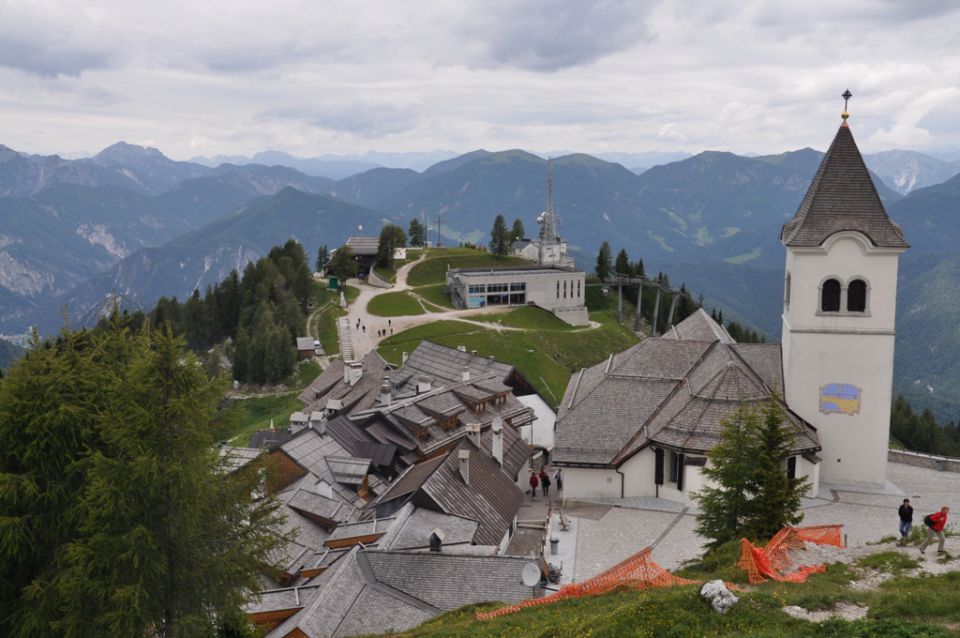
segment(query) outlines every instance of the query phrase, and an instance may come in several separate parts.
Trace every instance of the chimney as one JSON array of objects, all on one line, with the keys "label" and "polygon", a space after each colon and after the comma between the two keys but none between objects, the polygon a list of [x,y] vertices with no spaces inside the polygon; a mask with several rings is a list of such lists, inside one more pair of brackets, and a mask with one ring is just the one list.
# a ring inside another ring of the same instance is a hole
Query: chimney
[{"label": "chimney", "polygon": [[491,428],[492,432],[492,455],[495,461],[502,467],[503,465],[503,420],[499,417],[494,417]]},{"label": "chimney", "polygon": [[482,426],[478,423],[474,424],[471,424],[466,427],[466,431],[470,439],[478,449],[480,449],[481,427]]},{"label": "chimney", "polygon": [[429,542],[430,552],[440,552],[441,548],[445,535],[443,531],[439,528],[435,528],[432,532],[430,536]]},{"label": "chimney", "polygon": [[409,354],[406,352],[402,352],[402,364],[405,364],[407,361],[409,357]]},{"label": "chimney", "polygon": [[344,370],[344,383],[353,386],[360,380],[363,374],[363,364],[360,362],[351,362],[345,363]]},{"label": "chimney", "polygon": [[470,372],[469,368],[465,367],[462,372],[461,374],[461,378],[462,382],[466,382],[470,381]]},{"label": "chimney", "polygon": [[379,405],[384,406],[390,406],[392,399],[392,394],[391,392],[392,388],[390,380],[388,378],[384,378],[380,388]]},{"label": "chimney", "polygon": [[465,484],[469,486],[469,463],[470,451],[461,449],[462,450],[458,450],[459,466],[459,472]]}]

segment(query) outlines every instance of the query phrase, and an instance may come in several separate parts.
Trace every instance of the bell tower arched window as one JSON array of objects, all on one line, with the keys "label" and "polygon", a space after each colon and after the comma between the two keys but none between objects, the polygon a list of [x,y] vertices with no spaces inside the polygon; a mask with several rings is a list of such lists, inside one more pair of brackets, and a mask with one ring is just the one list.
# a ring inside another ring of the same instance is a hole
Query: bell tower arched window
[{"label": "bell tower arched window", "polygon": [[828,279],[822,284],[821,293],[821,311],[826,312],[836,312],[840,311],[840,306],[841,286],[839,281],[835,279]]},{"label": "bell tower arched window", "polygon": [[865,281],[861,279],[854,279],[848,284],[847,297],[847,311],[861,313],[866,311],[866,306],[867,286]]}]

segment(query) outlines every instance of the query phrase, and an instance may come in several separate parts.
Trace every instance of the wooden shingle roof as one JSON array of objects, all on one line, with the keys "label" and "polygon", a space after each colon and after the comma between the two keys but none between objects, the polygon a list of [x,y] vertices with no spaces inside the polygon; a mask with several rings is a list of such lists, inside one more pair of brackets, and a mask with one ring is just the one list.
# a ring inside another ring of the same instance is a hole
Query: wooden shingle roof
[{"label": "wooden shingle roof", "polygon": [[888,217],[869,172],[858,149],[849,127],[844,123],[839,129],[816,174],[794,218],[784,226],[781,232],[781,240],[787,247],[819,247],[831,235],[844,231],[856,231],[866,236],[874,246],[889,248],[909,248],[901,228]]}]

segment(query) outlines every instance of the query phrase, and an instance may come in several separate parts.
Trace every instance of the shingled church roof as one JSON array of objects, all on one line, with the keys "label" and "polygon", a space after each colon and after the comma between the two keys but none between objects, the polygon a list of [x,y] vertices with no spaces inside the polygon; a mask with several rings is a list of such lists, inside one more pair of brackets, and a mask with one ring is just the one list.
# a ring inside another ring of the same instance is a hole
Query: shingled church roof
[{"label": "shingled church roof", "polygon": [[888,248],[908,248],[902,229],[889,218],[846,121],[839,129],[816,174],[794,218],[784,226],[781,232],[781,240],[786,246],[803,247],[819,247],[829,236],[842,231],[856,231],[865,235],[874,246]]}]

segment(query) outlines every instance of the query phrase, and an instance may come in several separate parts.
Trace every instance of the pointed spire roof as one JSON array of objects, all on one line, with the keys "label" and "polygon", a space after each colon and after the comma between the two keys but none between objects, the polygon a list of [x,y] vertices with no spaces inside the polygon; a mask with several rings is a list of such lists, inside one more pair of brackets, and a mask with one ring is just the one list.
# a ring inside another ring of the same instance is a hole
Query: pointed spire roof
[{"label": "pointed spire roof", "polygon": [[856,231],[865,235],[875,247],[904,248],[910,247],[903,235],[902,229],[889,218],[845,119],[840,127],[815,176],[794,218],[783,227],[780,237],[785,246],[810,247],[820,246],[829,236],[842,231]]}]

